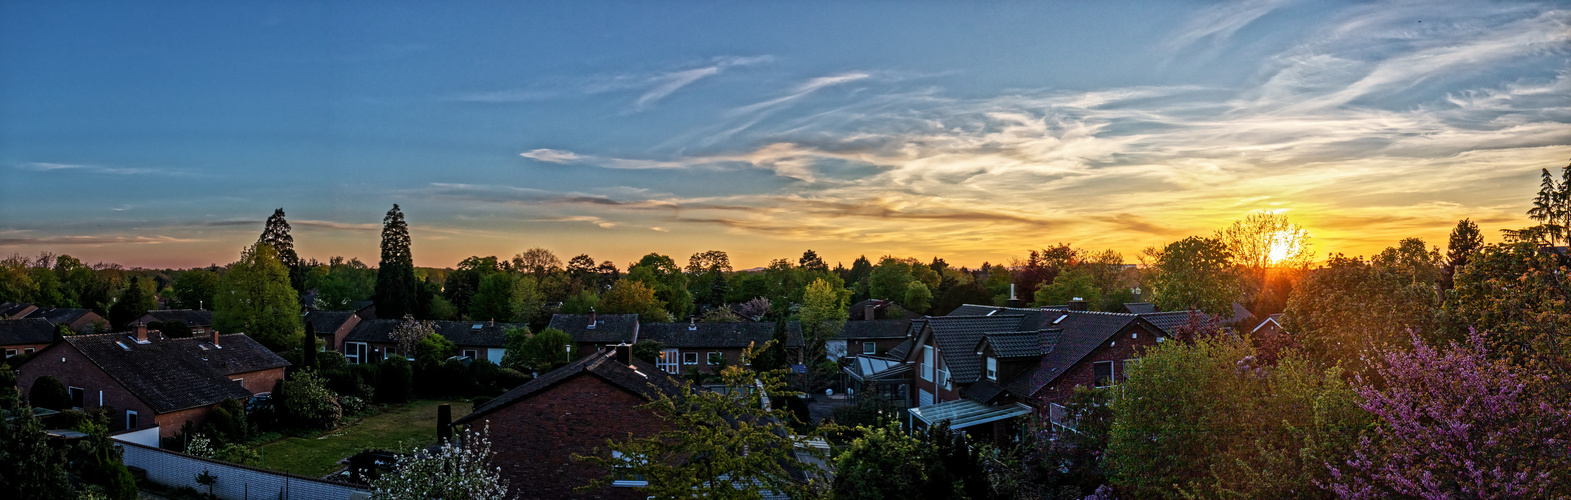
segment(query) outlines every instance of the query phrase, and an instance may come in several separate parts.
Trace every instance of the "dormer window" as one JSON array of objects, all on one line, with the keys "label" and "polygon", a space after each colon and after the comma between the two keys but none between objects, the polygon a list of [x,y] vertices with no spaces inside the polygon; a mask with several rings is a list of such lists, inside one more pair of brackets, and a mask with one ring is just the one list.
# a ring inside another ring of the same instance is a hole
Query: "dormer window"
[{"label": "dormer window", "polygon": [[988,357],[986,360],[986,375],[988,379],[997,382],[997,359],[993,357]]}]

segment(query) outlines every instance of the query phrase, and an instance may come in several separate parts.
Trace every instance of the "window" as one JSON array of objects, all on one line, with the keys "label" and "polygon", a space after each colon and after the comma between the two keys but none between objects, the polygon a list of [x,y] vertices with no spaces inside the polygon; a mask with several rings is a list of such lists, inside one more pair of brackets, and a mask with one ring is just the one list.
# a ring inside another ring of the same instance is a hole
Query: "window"
[{"label": "window", "polygon": [[359,342],[346,342],[344,345],[344,355],[347,361],[351,364],[360,364],[366,362],[366,358],[367,344]]},{"label": "window", "polygon": [[682,361],[684,365],[698,365],[698,352],[685,352],[683,354]]},{"label": "window", "polygon": [[645,476],[632,472],[632,466],[641,465],[644,461],[639,457],[635,456],[630,458],[618,451],[612,450],[612,456],[613,462],[612,487],[644,487],[649,485]]},{"label": "window", "polygon": [[17,355],[17,350],[15,349],[6,349],[6,353],[5,354],[6,358],[12,357]]},{"label": "window", "polygon": [[24,350],[24,354],[31,354],[35,352],[35,348],[25,348]]},{"label": "window", "polygon": [[724,363],[725,359],[722,353],[718,352],[709,352],[707,355],[707,365],[719,365]]},{"label": "window", "polygon": [[661,352],[656,364],[657,368],[667,373],[674,374],[678,372],[678,350],[674,349],[666,349]]},{"label": "window", "polygon": [[237,383],[243,387],[244,383],[243,378],[237,378],[235,379],[231,379],[232,381]]},{"label": "window", "polygon": [[989,380],[997,381],[997,362],[996,358],[990,357],[986,359],[986,375]]},{"label": "window", "polygon": [[877,344],[873,342],[863,342],[863,354],[869,354],[869,355],[877,353]]},{"label": "window", "polygon": [[1107,387],[1114,384],[1114,361],[1100,361],[1094,363],[1095,387]]},{"label": "window", "polygon": [[476,350],[469,350],[465,349],[467,350],[462,350],[462,355],[469,358],[472,360],[480,359],[479,358]]},{"label": "window", "polygon": [[126,429],[134,429],[138,427],[138,415],[136,411],[126,410]]},{"label": "window", "polygon": [[68,389],[73,407],[80,408],[84,407],[85,389],[77,387],[69,387]]},{"label": "window", "polygon": [[929,345],[923,346],[924,355],[920,373],[923,380],[932,381],[934,377],[932,370],[934,363],[934,349]]}]

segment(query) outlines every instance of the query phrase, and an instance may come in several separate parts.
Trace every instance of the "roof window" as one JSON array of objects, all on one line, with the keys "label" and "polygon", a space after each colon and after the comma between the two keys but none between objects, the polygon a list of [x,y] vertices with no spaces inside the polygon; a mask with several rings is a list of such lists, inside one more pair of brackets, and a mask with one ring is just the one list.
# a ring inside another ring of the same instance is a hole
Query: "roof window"
[{"label": "roof window", "polygon": [[1064,314],[1054,320],[1052,324],[1058,324],[1068,317],[1068,314]]},{"label": "roof window", "polygon": [[479,330],[483,328],[483,323],[476,323],[470,328],[473,330]]},{"label": "roof window", "polygon": [[120,341],[117,341],[114,343],[122,349],[128,351],[130,350],[129,346],[124,343]]}]

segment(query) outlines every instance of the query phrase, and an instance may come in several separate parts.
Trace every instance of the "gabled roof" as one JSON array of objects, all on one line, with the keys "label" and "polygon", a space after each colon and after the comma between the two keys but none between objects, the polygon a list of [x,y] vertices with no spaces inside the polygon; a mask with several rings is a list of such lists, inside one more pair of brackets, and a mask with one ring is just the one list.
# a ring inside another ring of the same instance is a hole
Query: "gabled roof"
[{"label": "gabled roof", "polygon": [[1061,330],[1056,331],[988,333],[979,342],[976,349],[981,350],[983,345],[990,346],[997,357],[1002,358],[1025,358],[1041,356],[1053,348],[1044,341],[1050,339],[1056,342],[1058,334]]},{"label": "gabled roof", "polygon": [[72,323],[89,314],[95,314],[90,309],[80,308],[50,308],[46,309],[39,309],[28,314],[26,318],[41,318],[55,324],[59,324],[63,323],[67,324]]},{"label": "gabled roof", "polygon": [[149,310],[145,316],[152,316],[152,321],[163,322],[179,321],[188,326],[211,326],[213,323],[213,312],[204,310],[176,309],[172,310]]},{"label": "gabled roof", "polygon": [[1146,302],[1138,302],[1136,303],[1125,303],[1124,305],[1126,312],[1136,314],[1145,314],[1158,312],[1153,304]]},{"label": "gabled roof", "polygon": [[1084,311],[1053,311],[1060,317],[1055,319],[1055,326],[1063,330],[1058,335],[1051,350],[1044,355],[1036,368],[1030,369],[1002,385],[1008,390],[1023,397],[1032,395],[1056,379],[1094,350],[1137,321],[1148,326],[1150,321],[1144,320],[1145,315]]},{"label": "gabled roof", "polygon": [[[639,332],[640,340],[651,340],[660,342],[669,348],[744,348],[750,345],[760,345],[773,339],[775,322],[672,323],[649,323],[640,325]],[[790,321],[787,325],[787,338],[785,347],[799,347],[803,345],[803,340],[800,323]]]},{"label": "gabled roof", "polygon": [[136,343],[134,335],[122,333],[68,336],[64,338],[66,344],[77,350],[156,412],[163,413],[215,404],[225,399],[250,397],[251,393],[230,379],[231,375],[289,366],[288,362],[243,334],[221,335],[218,346],[211,344],[211,337],[179,338],[164,338],[156,332],[149,332],[147,344]]},{"label": "gabled roof", "polygon": [[542,393],[551,387],[580,375],[594,376],[651,401],[661,394],[678,395],[681,385],[649,363],[635,358],[629,366],[615,360],[615,349],[609,349],[593,353],[566,365],[541,375],[527,383],[503,394],[476,409],[470,414],[454,421],[455,425],[474,421],[497,410]]},{"label": "gabled roof", "polygon": [[888,350],[887,355],[896,359],[903,360],[907,358],[913,346],[915,339],[913,338],[908,338],[890,349]]},{"label": "gabled roof", "polygon": [[9,318],[12,316],[19,314],[34,306],[34,304],[14,302],[5,302],[0,304],[0,319]]},{"label": "gabled roof", "polygon": [[939,348],[942,359],[955,383],[964,384],[974,382],[981,376],[982,366],[981,358],[974,351],[979,341],[988,333],[1018,331],[1024,315],[1016,314],[1000,314],[991,316],[948,316],[927,318],[926,329],[931,332],[934,342]]},{"label": "gabled roof", "polygon": [[1196,310],[1188,311],[1174,311],[1143,314],[1139,316],[1149,321],[1158,328],[1162,329],[1165,335],[1169,336],[1173,336],[1177,330],[1189,324],[1192,316],[1196,316],[1196,320],[1202,323],[1208,320],[1205,313]]},{"label": "gabled roof", "polygon": [[331,333],[337,331],[343,324],[356,315],[354,311],[310,311],[305,316],[305,321],[311,325],[316,334],[322,334]]},{"label": "gabled roof", "polygon": [[[569,334],[575,342],[604,344],[613,343],[636,343],[639,339],[640,325],[637,314],[600,314],[554,314],[549,324],[549,328],[555,328]],[[591,318],[593,318],[594,328],[590,328]]]},{"label": "gabled roof", "polygon": [[55,329],[54,325],[48,321],[40,318],[28,318],[24,319],[12,319],[0,320],[0,345],[45,344],[53,342]]},{"label": "gabled roof", "polygon": [[[432,321],[436,332],[457,346],[504,347],[505,343],[505,333],[508,329],[524,327],[519,324],[464,321]],[[345,337],[345,342],[396,343],[390,334],[405,320],[399,319],[361,320]]]},{"label": "gabled roof", "polygon": [[842,340],[867,339],[893,339],[906,338],[910,320],[897,319],[895,320],[847,321],[840,333],[833,337],[833,339]]}]

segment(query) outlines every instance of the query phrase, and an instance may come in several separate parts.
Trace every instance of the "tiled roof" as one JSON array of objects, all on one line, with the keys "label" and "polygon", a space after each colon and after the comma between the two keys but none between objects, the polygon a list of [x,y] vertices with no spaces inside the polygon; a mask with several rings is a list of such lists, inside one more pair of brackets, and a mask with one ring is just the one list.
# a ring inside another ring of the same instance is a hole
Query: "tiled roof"
[{"label": "tiled roof", "polygon": [[[461,321],[433,321],[436,332],[457,346],[503,347],[505,343],[505,333],[508,329],[524,327],[519,324]],[[405,320],[399,319],[377,319],[375,320],[362,320],[344,337],[347,342],[395,343],[390,334]]]},{"label": "tiled roof", "polygon": [[305,321],[313,326],[313,331],[318,334],[325,334],[334,332],[355,315],[355,311],[310,311],[305,316]]},{"label": "tiled roof", "polygon": [[26,318],[41,318],[56,324],[65,323],[69,324],[88,314],[92,313],[91,309],[79,308],[52,308],[48,309],[40,309],[29,314]]},{"label": "tiled roof", "polygon": [[849,340],[860,339],[891,339],[906,338],[910,320],[897,320],[846,321],[842,331],[832,338]]},{"label": "tiled roof", "polygon": [[1198,311],[1172,311],[1168,312],[1162,312],[1143,314],[1139,315],[1162,330],[1166,336],[1173,336],[1176,330],[1188,324],[1192,314],[1200,316],[1196,320],[1202,322],[1206,322],[1206,315]]},{"label": "tiled roof", "polygon": [[927,319],[927,328],[931,329],[935,342],[940,349],[942,358],[950,373],[950,377],[957,383],[962,384],[974,382],[981,376],[982,364],[980,357],[976,356],[974,350],[981,339],[988,333],[1017,331],[1026,316],[1019,314],[998,314],[990,316],[954,316],[932,317]]},{"label": "tiled roof", "polygon": [[905,359],[909,354],[913,346],[914,339],[908,338],[890,349],[886,354],[891,357],[897,359]]},{"label": "tiled roof", "polygon": [[[1046,352],[1043,340],[1050,335],[1048,331],[1042,332],[1020,332],[992,333],[985,335],[985,342],[990,346],[998,358],[1020,358],[1041,356]],[[1052,336],[1056,342],[1056,332]]]},{"label": "tiled roof", "polygon": [[993,382],[984,378],[974,383],[967,386],[961,390],[961,396],[965,398],[981,402],[985,404],[991,404],[995,398],[1006,393],[1006,390]]},{"label": "tiled roof", "polygon": [[213,323],[213,312],[204,310],[177,309],[173,310],[149,310],[145,316],[152,316],[152,321],[163,322],[179,321],[188,326],[211,326]]},{"label": "tiled roof", "polygon": [[1127,312],[1135,314],[1147,314],[1156,312],[1156,308],[1153,304],[1146,302],[1140,302],[1136,303],[1125,303],[1124,305]]},{"label": "tiled roof", "polygon": [[593,353],[566,365],[541,375],[527,383],[507,392],[476,409],[470,414],[456,420],[454,424],[468,423],[494,411],[535,395],[576,376],[586,374],[598,377],[626,390],[652,400],[661,394],[676,395],[681,390],[678,383],[649,363],[634,358],[631,366],[622,364],[615,359],[615,349],[608,349]]},{"label": "tiled roof", "polygon": [[121,333],[67,336],[64,341],[76,349],[137,397],[159,413],[210,405],[229,398],[246,398],[251,393],[230,379],[230,375],[287,366],[288,362],[243,334],[222,335],[216,348],[211,342],[211,337],[179,338],[164,338],[155,332],[150,332],[147,344],[138,344],[132,335]]},{"label": "tiled roof", "polygon": [[34,304],[14,302],[5,302],[0,304],[0,318],[8,318],[21,312],[33,306]]},{"label": "tiled roof", "polygon": [[[555,328],[569,334],[576,343],[633,343],[639,340],[640,325],[636,314],[554,314],[549,324],[549,328]],[[589,328],[591,317],[594,317],[594,328]]]},{"label": "tiled roof", "polygon": [[1062,329],[1050,351],[1044,355],[1036,368],[1027,370],[1012,380],[1004,384],[1005,388],[1021,396],[1030,396],[1057,378],[1103,343],[1140,317],[1134,314],[1081,311],[1053,311],[1063,318],[1052,326]]},{"label": "tiled roof", "polygon": [[45,344],[53,342],[55,329],[54,325],[48,321],[40,318],[28,318],[24,319],[14,319],[0,320],[0,345]]},{"label": "tiled roof", "polygon": [[[755,344],[760,345],[772,339],[775,326],[775,322],[725,322],[721,323],[647,323],[639,326],[639,340],[651,340],[660,342],[669,348],[684,348],[729,347],[740,348]],[[800,324],[796,322],[789,322],[787,326],[787,334],[786,347],[799,347],[804,344]]]}]

